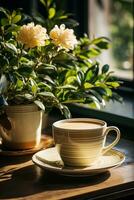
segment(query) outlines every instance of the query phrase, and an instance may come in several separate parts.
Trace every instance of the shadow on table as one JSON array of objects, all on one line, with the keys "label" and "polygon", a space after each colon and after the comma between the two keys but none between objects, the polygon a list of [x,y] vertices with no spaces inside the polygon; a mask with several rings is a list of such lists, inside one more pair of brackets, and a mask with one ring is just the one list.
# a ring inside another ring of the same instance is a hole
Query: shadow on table
[{"label": "shadow on table", "polygon": [[110,172],[106,172],[101,174],[88,177],[78,178],[74,177],[70,177],[60,176],[54,173],[53,173],[43,170],[36,166],[32,164],[32,165],[25,167],[15,171],[8,177],[9,174],[6,174],[7,177],[2,177],[0,184],[0,191],[1,189],[0,195],[0,199],[6,199],[23,197],[40,193],[40,192],[44,192],[44,193],[49,191],[67,189],[65,190],[82,187],[86,187],[92,185],[96,185],[104,181],[110,177]]},{"label": "shadow on table", "polygon": [[10,165],[23,163],[28,161],[31,160],[32,155],[27,155],[25,156],[1,156],[0,159],[0,168],[5,167],[5,165]]}]

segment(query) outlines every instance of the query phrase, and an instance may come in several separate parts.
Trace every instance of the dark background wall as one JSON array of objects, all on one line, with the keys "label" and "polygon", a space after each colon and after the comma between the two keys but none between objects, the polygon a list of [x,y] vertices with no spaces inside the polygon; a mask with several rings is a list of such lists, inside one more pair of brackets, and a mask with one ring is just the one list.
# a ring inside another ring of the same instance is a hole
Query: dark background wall
[{"label": "dark background wall", "polygon": [[[60,0],[56,0],[55,2],[58,9],[62,9],[66,11],[65,12],[74,14],[70,17],[73,18],[80,23],[79,25],[76,29],[77,33],[79,36],[83,36],[83,34],[88,32],[87,25],[88,16],[87,18],[88,9],[88,5],[87,7],[88,1],[89,0],[83,0],[85,1],[79,0],[66,0],[62,1]],[[44,11],[43,7],[39,0],[0,0],[0,6],[3,7],[8,8],[6,9],[12,10],[18,8],[22,8],[25,13],[30,15],[31,14],[33,9],[35,9],[41,13],[45,12]]]}]

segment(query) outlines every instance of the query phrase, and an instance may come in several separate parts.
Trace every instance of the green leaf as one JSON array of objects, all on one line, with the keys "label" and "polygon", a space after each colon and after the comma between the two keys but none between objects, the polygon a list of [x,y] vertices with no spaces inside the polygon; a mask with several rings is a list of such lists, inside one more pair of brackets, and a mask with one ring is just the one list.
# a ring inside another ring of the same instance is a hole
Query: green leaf
[{"label": "green leaf", "polygon": [[104,88],[108,88],[107,87],[105,83],[96,81],[95,84],[95,86],[100,87],[106,89]]},{"label": "green leaf", "polygon": [[45,0],[40,0],[40,1],[46,8],[46,4]]},{"label": "green leaf", "polygon": [[90,102],[89,107],[95,109],[97,108],[99,111],[101,107],[99,103],[95,101],[91,103]]},{"label": "green leaf", "polygon": [[71,19],[68,18],[65,22],[66,27],[68,27],[72,28],[73,26],[73,28],[79,25],[79,24],[76,20],[69,18]]},{"label": "green leaf", "polygon": [[73,76],[77,75],[76,74],[76,72],[73,68],[73,70],[68,70],[66,74],[66,78]]},{"label": "green leaf", "polygon": [[77,74],[77,80],[79,85],[82,85],[84,78],[84,73],[82,71],[78,71]]},{"label": "green leaf", "polygon": [[67,77],[67,79],[65,81],[66,84],[73,84],[76,80],[76,76],[69,76],[71,77]]},{"label": "green leaf", "polygon": [[35,95],[37,93],[38,87],[36,83],[33,79],[30,79],[31,85],[32,85],[31,89],[33,94]]},{"label": "green leaf", "polygon": [[112,90],[111,89],[107,87],[106,89],[105,87],[106,93],[107,91],[107,96],[111,97],[112,95]]},{"label": "green leaf", "polygon": [[67,19],[69,17],[66,15],[61,15],[63,16],[59,16],[58,19]]},{"label": "green leaf", "polygon": [[16,16],[12,18],[12,23],[14,23],[14,24],[20,21],[21,19],[21,15],[16,15]]},{"label": "green leaf", "polygon": [[53,0],[48,0],[46,1],[48,8],[50,6]]},{"label": "green leaf", "polygon": [[13,10],[12,15],[12,17],[16,16],[16,12],[17,11]]},{"label": "green leaf", "polygon": [[14,32],[18,31],[20,28],[18,25],[14,24],[12,24],[6,31],[7,33]]},{"label": "green leaf", "polygon": [[102,98],[100,94],[96,91],[92,89],[90,89],[89,92],[90,93],[96,97],[99,101],[100,102],[102,102]]},{"label": "green leaf", "polygon": [[1,21],[1,25],[4,26],[8,25],[9,23],[8,19],[6,18],[2,18]]},{"label": "green leaf", "polygon": [[23,67],[22,67],[18,69],[18,73],[22,75],[23,76],[29,77],[32,72],[33,69],[29,67],[25,66]]},{"label": "green leaf", "polygon": [[94,39],[91,41],[91,43],[96,44],[100,43],[102,41],[109,41],[110,43],[110,39],[106,37],[98,37]]},{"label": "green leaf", "polygon": [[82,82],[84,79],[84,72],[82,71],[78,71],[77,74],[81,80]]},{"label": "green leaf", "polygon": [[119,87],[121,85],[117,82],[106,82],[106,84],[115,88]]},{"label": "green leaf", "polygon": [[40,82],[39,84],[38,82],[38,87],[41,88],[45,88],[45,91],[47,87],[48,90],[51,90],[51,86],[46,83],[42,82]]},{"label": "green leaf", "polygon": [[55,86],[55,82],[48,76],[45,76],[44,79],[45,81]]},{"label": "green leaf", "polygon": [[33,99],[33,96],[31,94],[25,93],[24,96],[26,99],[31,100]]},{"label": "green leaf", "polygon": [[85,81],[88,81],[92,78],[93,74],[92,70],[90,69],[88,69],[85,74]]},{"label": "green leaf", "polygon": [[33,102],[40,108],[45,111],[45,107],[43,103],[41,101],[37,100]]},{"label": "green leaf", "polygon": [[57,70],[56,69],[55,65],[45,63],[44,62],[41,66],[45,68],[45,67],[49,67],[53,69],[53,70]]},{"label": "green leaf", "polygon": [[109,69],[109,65],[107,64],[105,64],[102,68],[102,73],[107,73]]},{"label": "green leaf", "polygon": [[8,51],[13,52],[17,54],[17,49],[14,44],[10,43],[5,43],[5,47],[6,46]]},{"label": "green leaf", "polygon": [[17,88],[19,88],[19,89],[23,87],[23,81],[19,79],[17,79],[17,83],[16,84]]},{"label": "green leaf", "polygon": [[72,90],[70,89],[77,90],[77,87],[76,87],[72,85],[64,85],[62,86],[58,86],[57,89],[67,89]]},{"label": "green leaf", "polygon": [[89,81],[90,83],[94,83],[98,78],[99,68],[98,64],[96,64],[94,65],[86,71],[85,76],[84,80],[85,78],[85,81]]},{"label": "green leaf", "polygon": [[15,56],[11,58],[10,62],[10,66],[16,66],[18,61],[18,60],[17,56]]},{"label": "green leaf", "polygon": [[[4,56],[0,54],[0,64],[1,68],[6,66],[6,68],[9,64],[9,61],[6,56]],[[0,70],[1,70],[1,69],[0,68]]]},{"label": "green leaf", "polygon": [[104,88],[100,87],[94,87],[95,92],[96,91],[101,95],[107,95],[106,90]]},{"label": "green leaf", "polygon": [[99,100],[93,95],[89,94],[87,94],[86,97],[86,101],[96,102],[100,104]]},{"label": "green leaf", "polygon": [[0,12],[4,13],[8,18],[9,16],[8,10],[4,9],[6,8],[0,7]]},{"label": "green leaf", "polygon": [[93,84],[86,82],[84,83],[84,87],[85,89],[89,89],[93,87],[94,87]]},{"label": "green leaf", "polygon": [[48,18],[51,19],[55,16],[56,11],[55,8],[50,8],[49,10],[49,14]]},{"label": "green leaf", "polygon": [[104,49],[108,49],[110,45],[109,46],[109,42],[105,41],[101,41],[100,43],[96,44],[99,48]]},{"label": "green leaf", "polygon": [[62,104],[61,110],[65,117],[67,118],[71,118],[71,113],[67,106],[63,105]]},{"label": "green leaf", "polygon": [[80,54],[77,56],[82,60],[87,60],[88,58],[86,55]]},{"label": "green leaf", "polygon": [[101,53],[100,49],[96,48],[90,48],[89,52],[88,53],[89,59],[91,57],[95,57],[99,55]]},{"label": "green leaf", "polygon": [[8,83],[7,79],[5,75],[2,75],[0,78],[0,94],[4,93],[7,89],[8,85]]},{"label": "green leaf", "polygon": [[49,73],[51,71],[57,71],[57,69],[54,65],[48,64],[43,64],[41,65],[37,68],[37,72],[40,73],[45,73],[45,72]]},{"label": "green leaf", "polygon": [[41,96],[53,98],[55,98],[54,94],[50,92],[39,92],[38,95]]},{"label": "green leaf", "polygon": [[63,62],[71,60],[76,60],[76,56],[75,58],[74,56],[70,54],[65,52],[62,52],[58,54],[54,59],[54,61],[63,61]]}]

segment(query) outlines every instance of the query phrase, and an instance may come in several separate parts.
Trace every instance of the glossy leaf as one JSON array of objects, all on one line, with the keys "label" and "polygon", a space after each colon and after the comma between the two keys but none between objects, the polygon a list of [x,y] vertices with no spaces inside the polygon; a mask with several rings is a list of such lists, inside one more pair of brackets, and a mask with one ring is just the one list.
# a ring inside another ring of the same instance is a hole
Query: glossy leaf
[{"label": "glossy leaf", "polygon": [[110,65],[106,64],[102,67],[102,73],[107,73],[109,70],[109,66]]},{"label": "glossy leaf", "polygon": [[99,101],[100,102],[102,102],[102,98],[100,94],[96,91],[92,89],[90,89],[89,92],[90,93],[96,97]]},{"label": "glossy leaf", "polygon": [[41,92],[37,94],[40,96],[46,97],[55,98],[54,94],[50,92]]},{"label": "glossy leaf", "polygon": [[31,100],[33,99],[33,96],[31,94],[25,93],[24,96],[26,99]]},{"label": "glossy leaf", "polygon": [[46,4],[45,0],[40,0],[41,3],[45,6],[46,6]]},{"label": "glossy leaf", "polygon": [[95,86],[92,85],[94,84],[91,84],[87,82],[84,83],[84,87],[85,89],[89,89]]},{"label": "glossy leaf", "polygon": [[8,19],[6,18],[2,18],[1,21],[1,25],[4,26],[8,25],[9,23]]},{"label": "glossy leaf", "polygon": [[48,18],[51,19],[54,17],[56,12],[54,8],[50,8],[49,10],[49,14]]},{"label": "glossy leaf", "polygon": [[78,90],[76,89],[78,88],[72,85],[64,85],[62,86],[58,86],[57,89],[67,89],[72,90],[70,89],[74,90]]},{"label": "glossy leaf", "polygon": [[55,86],[55,82],[48,76],[46,76],[44,77],[44,81],[46,81],[49,85],[49,83],[53,85],[54,86]]},{"label": "glossy leaf", "polygon": [[26,77],[30,76],[31,72],[32,74],[33,69],[29,67],[25,66],[23,67],[22,67],[18,69],[18,74],[19,72],[22,76],[26,76]]},{"label": "glossy leaf", "polygon": [[12,18],[12,23],[16,23],[20,21],[21,19],[21,15],[17,15]]},{"label": "glossy leaf", "polygon": [[62,106],[62,111],[65,117],[67,118],[71,118],[71,114],[70,111],[67,106],[63,105]]},{"label": "glossy leaf", "polygon": [[43,103],[41,101],[37,100],[35,100],[34,103],[41,109],[45,111],[45,107]]},{"label": "glossy leaf", "polygon": [[6,8],[0,7],[0,12],[4,13],[7,17],[9,17],[9,13],[8,10],[4,9]]},{"label": "glossy leaf", "polygon": [[23,87],[23,81],[19,79],[18,78],[16,85],[18,89],[19,87],[19,89]]},{"label": "glossy leaf", "polygon": [[76,58],[72,55],[66,52],[62,52],[58,54],[54,59],[54,61],[65,61],[63,62],[71,60],[76,60]]},{"label": "glossy leaf", "polygon": [[0,78],[0,94],[4,93],[7,89],[8,83],[6,76],[3,74]]},{"label": "glossy leaf", "polygon": [[31,89],[33,94],[35,95],[37,93],[38,87],[36,82],[31,78],[30,80],[31,84]]},{"label": "glossy leaf", "polygon": [[119,87],[121,85],[117,82],[106,82],[106,84],[115,88]]},{"label": "glossy leaf", "polygon": [[17,54],[17,48],[15,47],[16,46],[11,43],[5,43],[5,46],[8,48],[6,49]]}]

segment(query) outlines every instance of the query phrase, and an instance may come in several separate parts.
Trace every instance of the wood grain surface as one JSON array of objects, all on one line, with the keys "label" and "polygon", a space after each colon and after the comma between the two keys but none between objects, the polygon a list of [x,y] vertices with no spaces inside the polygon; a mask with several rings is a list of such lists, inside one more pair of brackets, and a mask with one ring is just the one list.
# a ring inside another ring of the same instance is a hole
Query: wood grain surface
[{"label": "wood grain surface", "polygon": [[112,169],[104,173],[90,177],[77,178],[60,176],[56,174],[41,169],[33,164],[31,160],[32,155],[29,155],[17,157],[10,157],[5,156],[0,157],[0,199],[11,200],[42,200],[75,199],[88,199],[92,200],[99,199],[115,199],[122,198],[129,195],[134,196],[134,142],[123,139],[122,138],[116,148],[126,154],[126,159],[124,163],[120,167]]}]

